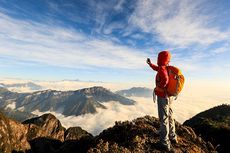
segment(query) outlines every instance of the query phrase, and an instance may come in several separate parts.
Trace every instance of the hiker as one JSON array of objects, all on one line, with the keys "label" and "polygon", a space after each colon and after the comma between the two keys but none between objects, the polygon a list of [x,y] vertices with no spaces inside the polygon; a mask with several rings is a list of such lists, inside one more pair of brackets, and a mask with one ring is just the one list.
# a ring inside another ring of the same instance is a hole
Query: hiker
[{"label": "hiker", "polygon": [[175,97],[171,96],[168,96],[166,89],[167,85],[169,81],[169,77],[167,69],[167,65],[168,66],[170,61],[171,55],[169,51],[161,51],[158,55],[157,65],[152,64],[150,59],[148,57],[147,59],[147,63],[153,70],[157,71],[156,78],[156,86],[154,90],[154,92],[157,97],[158,110],[158,114],[160,122],[160,132],[159,130],[160,137],[160,141],[157,143],[165,150],[170,151],[171,149],[171,143],[177,143],[177,136],[175,132],[175,124],[173,116],[173,111],[171,106],[173,101]]}]

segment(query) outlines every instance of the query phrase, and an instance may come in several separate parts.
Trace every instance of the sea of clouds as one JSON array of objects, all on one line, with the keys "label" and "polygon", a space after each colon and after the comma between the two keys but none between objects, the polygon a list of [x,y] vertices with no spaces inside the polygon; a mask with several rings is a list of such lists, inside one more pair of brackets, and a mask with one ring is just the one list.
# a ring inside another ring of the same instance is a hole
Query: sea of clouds
[{"label": "sea of clouds", "polygon": [[[41,115],[45,113],[52,113],[60,120],[64,127],[69,128],[67,127],[79,126],[94,135],[97,135],[105,129],[114,125],[116,121],[124,121],[128,120],[130,121],[138,117],[142,117],[146,115],[149,115],[157,117],[158,112],[157,111],[157,103],[153,102],[152,98],[130,97],[138,102],[134,105],[129,106],[120,104],[118,102],[114,102],[104,103],[107,109],[97,109],[98,113],[94,114],[89,114],[78,116],[71,116],[65,117],[64,115],[54,112],[41,112],[37,111],[33,112],[34,114]],[[200,112],[221,104],[226,103],[230,104],[229,98],[213,99],[211,96],[210,98],[206,97],[205,99],[199,98],[195,98],[191,99],[191,97],[184,96],[180,96],[172,105],[174,112],[174,116],[177,121],[181,123],[195,115]]]},{"label": "sea of clouds", "polygon": [[51,113],[53,114],[60,120],[64,127],[68,128],[69,127],[80,126],[80,127],[94,135],[97,135],[105,129],[109,127],[112,127],[115,123],[115,121],[121,121],[132,120],[138,117],[141,117],[147,115],[152,115],[156,116],[157,114],[156,106],[155,105],[151,99],[141,98],[136,98],[137,102],[135,105],[123,105],[117,102],[113,102],[113,101],[106,103],[102,103],[108,108],[106,109],[97,109],[97,113],[95,114],[87,114],[79,116],[69,116],[67,117],[59,113],[55,112],[44,112],[34,111],[33,113],[37,115],[41,115],[45,113]]}]

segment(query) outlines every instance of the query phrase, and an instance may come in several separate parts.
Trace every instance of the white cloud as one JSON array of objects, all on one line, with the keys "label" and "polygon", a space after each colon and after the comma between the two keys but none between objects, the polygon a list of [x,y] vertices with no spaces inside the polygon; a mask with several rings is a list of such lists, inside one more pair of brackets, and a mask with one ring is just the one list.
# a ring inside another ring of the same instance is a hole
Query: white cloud
[{"label": "white cloud", "polygon": [[220,41],[229,39],[229,34],[221,31],[216,27],[212,27],[208,24],[211,19],[210,14],[202,14],[201,10],[207,9],[208,6],[206,5],[205,1],[196,1],[198,0],[192,2],[188,0],[180,1],[182,0],[154,0],[156,1],[148,0],[139,0],[137,4],[136,3],[136,8],[133,14],[130,19],[130,23],[135,26],[139,27],[141,29],[145,32],[150,32],[158,35],[158,38],[162,43],[177,46],[187,46],[195,43],[204,45],[208,45]]},{"label": "white cloud", "polygon": [[115,44],[111,41],[107,40],[95,39],[86,37],[85,35],[74,30],[56,26],[52,25],[39,24],[35,22],[29,21],[23,21],[12,18],[4,14],[0,13],[0,39],[1,43],[0,50],[1,56],[5,57],[4,56],[17,59],[18,60],[39,62],[52,65],[68,67],[75,68],[96,67],[117,68],[121,68],[134,69],[143,67],[146,54],[138,50]]},{"label": "white cloud", "polygon": [[217,48],[212,50],[212,52],[214,55],[221,54],[225,53],[230,52],[229,47],[230,49],[230,42],[227,42],[221,46]]},{"label": "white cloud", "polygon": [[118,0],[117,4],[114,6],[114,9],[117,11],[121,11],[123,9],[123,5],[125,2],[125,0]]},{"label": "white cloud", "polygon": [[117,22],[112,22],[112,23],[105,25],[103,29],[103,33],[106,34],[112,34],[113,31],[116,30],[124,28],[126,26],[124,24]]}]

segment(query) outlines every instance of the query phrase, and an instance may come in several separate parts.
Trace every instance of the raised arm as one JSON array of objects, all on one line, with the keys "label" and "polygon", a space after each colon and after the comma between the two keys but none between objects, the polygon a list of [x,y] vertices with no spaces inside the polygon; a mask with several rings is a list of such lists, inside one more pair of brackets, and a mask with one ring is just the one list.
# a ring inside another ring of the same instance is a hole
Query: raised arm
[{"label": "raised arm", "polygon": [[155,65],[151,63],[151,61],[148,57],[146,63],[147,61],[147,63],[153,70],[158,71],[158,66]]},{"label": "raised arm", "polygon": [[155,65],[151,63],[149,65],[153,70],[158,71],[158,66]]}]

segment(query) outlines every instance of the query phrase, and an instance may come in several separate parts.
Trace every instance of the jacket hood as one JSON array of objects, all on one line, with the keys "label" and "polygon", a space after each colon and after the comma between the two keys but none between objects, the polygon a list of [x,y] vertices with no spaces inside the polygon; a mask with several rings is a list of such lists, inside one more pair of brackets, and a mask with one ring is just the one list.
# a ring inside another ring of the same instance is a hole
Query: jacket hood
[{"label": "jacket hood", "polygon": [[158,55],[158,61],[157,62],[158,66],[165,66],[169,64],[171,57],[171,55],[169,51],[161,51]]}]

